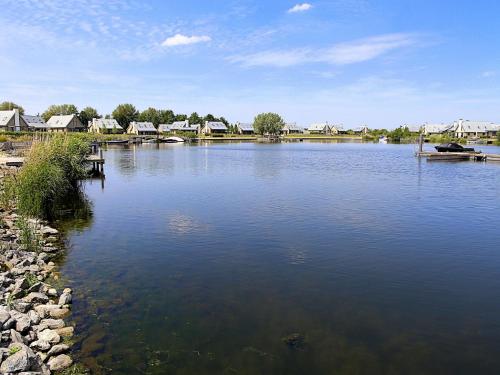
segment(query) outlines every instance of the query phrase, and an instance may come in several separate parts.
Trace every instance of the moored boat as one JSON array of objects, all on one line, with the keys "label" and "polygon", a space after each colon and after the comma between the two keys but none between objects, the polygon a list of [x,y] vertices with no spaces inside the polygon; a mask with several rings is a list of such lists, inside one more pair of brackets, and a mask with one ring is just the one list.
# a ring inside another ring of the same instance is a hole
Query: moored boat
[{"label": "moored boat", "polygon": [[474,148],[466,148],[456,143],[446,143],[434,147],[439,152],[475,152]]},{"label": "moored boat", "polygon": [[164,139],[163,137],[162,142],[169,143],[178,143],[185,142],[184,138],[173,136],[165,138]]}]

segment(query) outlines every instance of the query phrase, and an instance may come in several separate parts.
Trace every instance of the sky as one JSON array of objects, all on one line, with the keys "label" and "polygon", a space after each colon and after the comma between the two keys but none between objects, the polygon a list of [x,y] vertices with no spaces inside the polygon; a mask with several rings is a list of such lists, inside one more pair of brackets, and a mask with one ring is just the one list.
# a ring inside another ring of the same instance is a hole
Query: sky
[{"label": "sky", "polygon": [[132,103],[141,111],[150,106],[189,114],[193,112],[223,116],[231,122],[251,122],[256,114],[263,112],[277,112],[287,121],[305,125],[327,121],[350,129],[365,124],[372,128],[393,128],[405,123],[413,124],[450,122],[457,119],[500,121],[500,2],[492,0],[411,0],[313,0],[302,2],[283,0],[185,0],[181,1],[97,0],[0,0],[0,101],[9,100],[22,105],[28,114],[42,113],[50,104],[72,103],[80,107],[93,106],[103,115],[110,113],[119,103]]}]

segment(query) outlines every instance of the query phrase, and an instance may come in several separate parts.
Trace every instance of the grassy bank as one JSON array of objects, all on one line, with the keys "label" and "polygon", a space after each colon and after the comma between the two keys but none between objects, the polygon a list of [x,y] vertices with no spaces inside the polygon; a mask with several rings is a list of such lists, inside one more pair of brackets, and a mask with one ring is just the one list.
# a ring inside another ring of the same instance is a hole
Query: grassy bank
[{"label": "grassy bank", "polygon": [[56,207],[61,204],[69,197],[79,193],[79,181],[87,176],[87,164],[86,159],[90,152],[89,142],[80,136],[61,134],[46,137],[42,140],[35,140],[26,156],[25,162],[19,173],[6,176],[2,182],[1,202],[14,204],[22,215],[45,218],[52,218]]}]

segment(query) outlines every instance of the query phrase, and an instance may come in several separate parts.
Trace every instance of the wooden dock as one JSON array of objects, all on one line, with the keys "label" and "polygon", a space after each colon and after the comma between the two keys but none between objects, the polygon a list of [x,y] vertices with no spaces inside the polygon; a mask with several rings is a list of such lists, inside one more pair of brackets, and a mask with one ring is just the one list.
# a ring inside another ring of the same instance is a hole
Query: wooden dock
[{"label": "wooden dock", "polygon": [[[15,167],[21,167],[24,163],[25,157],[0,157],[0,165],[10,166]],[[91,155],[87,157],[87,161],[92,164],[93,169],[97,171],[102,173],[105,160],[101,154],[97,155]]]},{"label": "wooden dock", "polygon": [[484,154],[480,152],[436,152],[424,151],[415,152],[417,157],[422,157],[427,158],[428,161],[474,161],[478,162],[495,161],[500,162],[500,154]]}]

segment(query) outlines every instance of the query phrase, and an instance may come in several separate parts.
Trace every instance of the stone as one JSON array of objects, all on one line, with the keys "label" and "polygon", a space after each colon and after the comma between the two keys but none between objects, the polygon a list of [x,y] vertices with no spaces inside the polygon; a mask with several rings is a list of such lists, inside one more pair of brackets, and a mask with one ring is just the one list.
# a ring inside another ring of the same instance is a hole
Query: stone
[{"label": "stone", "polygon": [[3,328],[5,330],[11,329],[11,328],[15,326],[16,321],[15,319],[11,317],[8,321],[4,323]]},{"label": "stone", "polygon": [[31,303],[21,300],[16,300],[13,302],[13,306],[15,310],[22,313],[26,313],[27,312],[31,309],[32,305]]},{"label": "stone", "polygon": [[21,333],[26,333],[29,329],[31,326],[31,320],[28,315],[19,313],[15,317],[16,321],[16,325],[15,327],[16,331],[17,331]]},{"label": "stone", "polygon": [[305,340],[304,336],[299,333],[293,333],[283,338],[282,341],[289,347],[293,349],[300,349],[304,347],[305,345]]},{"label": "stone", "polygon": [[72,294],[72,289],[70,288],[65,288],[63,291],[64,294]]},{"label": "stone", "polygon": [[60,371],[65,369],[72,365],[73,361],[72,362],[72,358],[65,354],[61,354],[57,356],[50,358],[48,362],[49,367],[51,371]]},{"label": "stone", "polygon": [[40,321],[40,328],[38,329],[42,330],[47,328],[52,329],[63,328],[65,325],[64,321],[61,319],[44,319]]},{"label": "stone", "polygon": [[9,349],[14,348],[19,348],[19,350],[15,353],[6,358],[2,363],[0,367],[0,371],[2,374],[9,373],[13,373],[25,371],[30,370],[33,365],[36,364],[36,357],[32,350],[22,344],[17,343],[9,345]]},{"label": "stone", "polygon": [[35,311],[43,318],[51,314],[49,313],[54,310],[60,310],[61,308],[61,306],[54,304],[47,304],[45,305],[38,305],[34,307]]},{"label": "stone", "polygon": [[51,345],[49,342],[41,340],[36,340],[30,344],[30,347],[41,351],[48,351],[50,348],[51,350]]},{"label": "stone", "polygon": [[70,348],[68,345],[64,344],[57,344],[59,345],[55,345],[47,352],[48,357],[55,355],[61,354],[67,352]]},{"label": "stone", "polygon": [[60,336],[65,337],[72,337],[74,334],[74,327],[70,326],[66,327],[64,327],[55,329],[55,330]]},{"label": "stone", "polygon": [[33,293],[29,293],[23,300],[30,303],[39,303],[44,304],[50,301],[49,300],[49,299],[45,294],[37,292],[31,292]]},{"label": "stone", "polygon": [[56,344],[60,342],[60,337],[58,333],[56,331],[48,329],[46,329],[38,333],[38,339],[44,341],[46,341],[52,344]]},{"label": "stone", "polygon": [[35,292],[42,292],[43,286],[44,285],[40,282],[38,282],[33,285],[27,290],[28,293]]},{"label": "stone", "polygon": [[63,318],[69,315],[70,311],[69,309],[65,308],[62,308],[58,309],[50,310],[49,314],[51,318],[59,319]]},{"label": "stone", "polygon": [[71,303],[72,299],[72,295],[68,293],[63,292],[59,299],[59,305],[66,305]]},{"label": "stone", "polygon": [[60,232],[54,228],[49,227],[47,226],[43,226],[40,231],[42,235],[47,236],[57,235]]},{"label": "stone", "polygon": [[40,323],[41,318],[38,313],[37,314],[34,310],[30,310],[28,313],[28,315],[32,323],[33,324],[35,325]]},{"label": "stone", "polygon": [[29,288],[29,283],[26,279],[26,278],[23,277],[18,279],[15,282],[15,289],[25,289]]},{"label": "stone", "polygon": [[44,262],[48,260],[49,258],[48,254],[45,252],[41,252],[40,254],[39,252],[38,259]]},{"label": "stone", "polygon": [[10,332],[10,338],[13,343],[24,343],[24,340],[21,334],[20,333],[13,329],[11,329]]},{"label": "stone", "polygon": [[0,326],[4,326],[2,325],[9,320],[11,316],[10,313],[5,306],[0,306]]},{"label": "stone", "polygon": [[50,288],[47,292],[48,295],[52,297],[57,297],[58,295],[58,293],[56,289],[54,288]]}]

